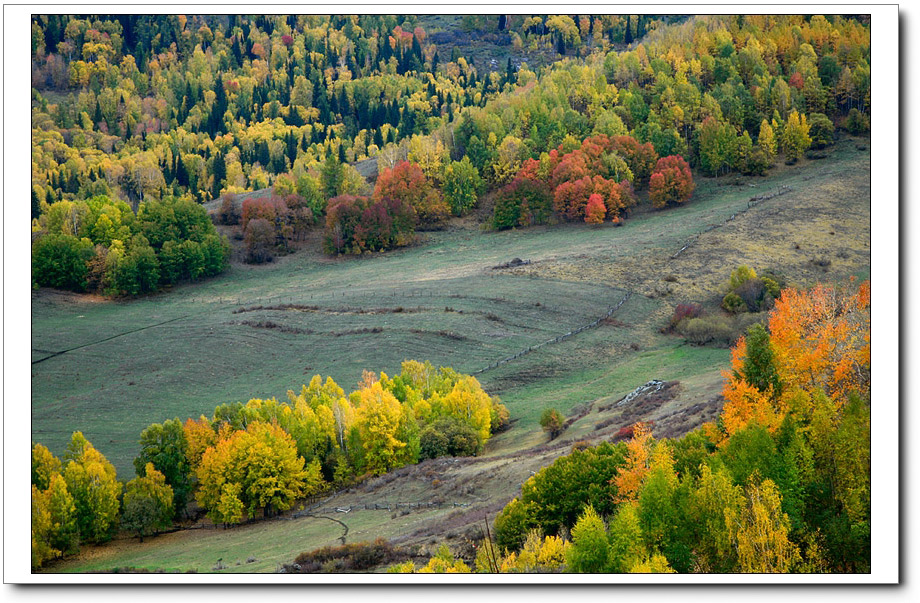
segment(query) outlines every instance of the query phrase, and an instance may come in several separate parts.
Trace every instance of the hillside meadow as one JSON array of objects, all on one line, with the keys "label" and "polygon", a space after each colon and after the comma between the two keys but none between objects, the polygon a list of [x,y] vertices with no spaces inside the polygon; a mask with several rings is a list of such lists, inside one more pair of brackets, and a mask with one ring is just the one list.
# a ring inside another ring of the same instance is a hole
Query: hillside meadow
[{"label": "hillside meadow", "polygon": [[[40,290],[32,294],[32,437],[60,455],[73,429],[79,428],[117,467],[121,480],[131,477],[139,432],[151,422],[209,414],[218,403],[284,395],[317,374],[328,375],[349,389],[366,369],[396,373],[402,359],[419,358],[475,375],[511,411],[512,429],[493,437],[481,458],[429,461],[336,495],[326,506],[437,500],[466,507],[414,510],[407,515],[365,509],[335,516],[349,525],[349,542],[384,536],[426,555],[441,527],[453,525],[447,542],[458,541],[515,495],[521,481],[580,440],[597,443],[634,420],[653,420],[677,436],[717,414],[727,348],[691,346],[678,336],[660,333],[677,302],[708,301],[736,264],[779,269],[797,286],[868,275],[868,153],[862,140],[842,139],[824,159],[781,168],[767,178],[702,179],[692,204],[665,211],[638,211],[622,227],[575,225],[489,232],[460,221],[411,248],[354,258],[329,258],[307,249],[260,267],[234,265],[224,276],[126,302]],[[207,572],[221,559],[228,572],[274,571],[302,551],[339,542],[341,526],[325,518],[303,517],[247,524],[230,530],[184,530],[139,542],[129,538],[86,550],[48,570],[83,572],[122,567]],[[680,383],[675,397],[632,416],[612,404],[652,378]],[[537,419],[550,406],[575,419],[550,447]],[[555,339],[601,318],[630,292],[629,297],[606,321],[554,343]],[[793,190],[749,207],[749,200],[785,185]],[[530,264],[495,269],[517,257]],[[492,368],[495,362],[539,347]],[[670,258],[691,239],[693,244],[675,258]],[[722,226],[696,236],[714,223]]]}]

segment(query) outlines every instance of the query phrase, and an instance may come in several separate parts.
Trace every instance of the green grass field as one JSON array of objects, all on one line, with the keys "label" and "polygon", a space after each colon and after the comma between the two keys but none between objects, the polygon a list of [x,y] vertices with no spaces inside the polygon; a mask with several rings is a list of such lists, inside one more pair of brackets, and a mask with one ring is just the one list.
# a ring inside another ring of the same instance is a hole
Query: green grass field
[{"label": "green grass field", "polygon": [[[264,266],[233,265],[225,275],[142,299],[114,301],[43,291],[32,292],[32,436],[60,456],[74,430],[80,430],[115,464],[121,480],[131,479],[139,432],[151,422],[210,414],[218,403],[284,395],[318,374],[332,376],[347,392],[355,387],[364,369],[396,373],[404,359],[418,359],[470,373],[599,319],[629,291],[635,292],[609,321],[476,375],[488,391],[501,397],[514,418],[513,429],[493,438],[484,454],[488,457],[519,453],[546,441],[537,422],[542,409],[553,406],[566,414],[583,405],[614,400],[651,379],[680,380],[686,405],[715,397],[730,356],[727,349],[693,347],[660,332],[678,301],[718,302],[718,285],[742,261],[760,269],[781,266],[796,285],[868,274],[868,152],[856,150],[854,140],[843,140],[825,160],[777,167],[769,177],[737,180],[700,179],[695,197],[685,208],[637,212],[621,227],[572,224],[490,233],[467,224],[430,234],[421,246],[356,258],[328,258],[309,248]],[[89,550],[49,571],[84,571],[125,566],[206,571],[222,556],[228,571],[272,571],[301,551],[335,542],[340,529],[332,521],[263,522],[230,530],[197,530],[162,536],[144,544],[125,541]],[[369,512],[349,516],[350,541],[402,535],[409,526]],[[795,190],[746,211],[749,198],[785,184]],[[676,261],[668,258],[709,224],[723,223],[734,213],[738,218],[703,236]],[[571,437],[590,437],[595,414],[572,425]],[[518,474],[493,486],[513,496]],[[492,267],[517,257],[532,263],[499,271]],[[438,522],[439,514],[417,513],[418,522]],[[831,258],[830,268],[817,268],[814,258]]]}]

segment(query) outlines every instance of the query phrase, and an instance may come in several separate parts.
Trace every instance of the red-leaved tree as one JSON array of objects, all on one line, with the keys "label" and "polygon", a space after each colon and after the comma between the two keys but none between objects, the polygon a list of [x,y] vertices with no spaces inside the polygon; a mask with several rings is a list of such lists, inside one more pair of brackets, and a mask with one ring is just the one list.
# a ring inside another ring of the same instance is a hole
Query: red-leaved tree
[{"label": "red-leaved tree", "polygon": [[655,170],[650,179],[649,188],[649,194],[653,207],[662,208],[670,204],[683,204],[691,197],[695,187],[689,165],[681,156],[673,155],[658,160]]},{"label": "red-leaved tree", "polygon": [[591,224],[599,224],[603,223],[606,213],[606,208],[602,199],[601,195],[597,193],[593,193],[589,197],[585,212],[585,222]]},{"label": "red-leaved tree", "polygon": [[576,221],[584,218],[585,212],[589,197],[594,191],[594,184],[590,177],[586,176],[580,179],[561,183],[554,191],[554,210],[561,217],[569,221]]},{"label": "red-leaved tree", "polygon": [[328,201],[323,245],[326,252],[330,254],[343,253],[359,254],[365,251],[379,251],[409,244],[412,240],[416,222],[415,210],[408,202],[394,198],[386,198],[378,201],[364,197],[348,195],[340,195]]},{"label": "red-leaved tree", "polygon": [[378,202],[387,199],[391,199],[407,202],[417,213],[419,228],[434,229],[440,228],[448,217],[449,209],[440,193],[426,177],[418,165],[407,161],[401,161],[390,169],[384,169],[379,175],[373,195],[373,200]]},{"label": "red-leaved tree", "polygon": [[642,186],[647,183],[655,167],[658,156],[651,143],[640,144],[631,136],[625,135],[615,137],[612,142],[612,149],[624,159],[632,172],[636,186]]}]

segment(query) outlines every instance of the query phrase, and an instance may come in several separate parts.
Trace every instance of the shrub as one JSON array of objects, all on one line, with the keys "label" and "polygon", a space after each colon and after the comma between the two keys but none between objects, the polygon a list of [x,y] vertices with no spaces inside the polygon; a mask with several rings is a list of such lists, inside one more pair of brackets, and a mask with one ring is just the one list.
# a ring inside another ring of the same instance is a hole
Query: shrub
[{"label": "shrub", "polygon": [[731,327],[730,322],[726,317],[716,316],[708,316],[688,320],[682,326],[681,333],[689,342],[701,345],[709,343],[714,343],[724,345],[729,345],[732,341],[733,331]]},{"label": "shrub", "polygon": [[266,219],[262,218],[258,218],[249,220],[245,229],[244,240],[244,244],[246,252],[246,261],[252,263],[261,263],[273,261],[273,250],[275,239],[275,232],[274,225]]},{"label": "shrub", "polygon": [[231,193],[223,193],[221,200],[221,205],[218,214],[219,223],[226,225],[235,225],[239,223],[240,219],[240,211],[236,204],[236,195]]},{"label": "shrub", "polygon": [[250,198],[243,201],[241,215],[241,222],[244,232],[246,231],[249,221],[255,219],[263,219],[274,225],[279,221],[286,221],[290,213],[288,206],[282,199],[273,196],[269,198]]},{"label": "shrub", "polygon": [[748,280],[734,290],[734,294],[738,296],[746,305],[746,310],[750,312],[755,312],[769,309],[773,304],[774,297],[769,293],[763,280],[759,278],[754,278]]},{"label": "shrub", "polygon": [[742,312],[747,310],[747,305],[741,297],[733,292],[726,295],[723,299],[721,304],[724,309],[729,312],[734,313]]},{"label": "shrub", "polygon": [[759,147],[754,147],[746,156],[742,171],[746,175],[764,176],[773,165],[773,161],[765,150]]},{"label": "shrub", "polygon": [[682,321],[698,317],[702,315],[702,306],[698,304],[678,304],[675,308],[669,323],[669,330],[675,330]]},{"label": "shrub", "polygon": [[813,113],[808,116],[808,121],[810,126],[809,134],[812,140],[811,149],[822,149],[833,143],[834,131],[834,125],[826,115],[819,113]]},{"label": "shrub", "polygon": [[756,278],[757,274],[753,269],[746,265],[740,265],[733,270],[730,276],[728,286],[729,290],[734,290],[750,279]]},{"label": "shrub", "polygon": [[[312,551],[299,554],[295,559],[294,563],[300,566],[299,572],[306,573],[325,571],[329,568],[336,567],[338,571],[366,571],[382,564],[392,563],[406,556],[382,538],[378,538],[373,542],[364,542],[351,543],[339,546],[326,546]],[[285,571],[290,572],[298,572],[297,568],[285,565]]]},{"label": "shrub", "polygon": [[845,129],[853,135],[860,136],[867,134],[870,129],[870,122],[869,117],[855,108],[852,108],[849,113],[844,123]]},{"label": "shrub", "polygon": [[424,428],[420,435],[420,459],[435,458],[441,456],[474,456],[479,450],[479,441],[475,429],[467,423],[456,418],[448,416],[439,419]]},{"label": "shrub", "polygon": [[493,434],[504,431],[510,427],[510,414],[507,408],[502,404],[495,402],[499,398],[494,398],[490,414],[491,416],[491,423],[490,427]]},{"label": "shrub", "polygon": [[751,325],[764,320],[765,313],[753,313],[743,312],[735,316],[719,315],[708,315],[683,321],[677,331],[689,342],[698,345],[713,345],[721,347],[732,345]]},{"label": "shrub", "polygon": [[775,280],[767,276],[762,276],[762,280],[767,292],[775,299],[779,297],[781,291],[781,287],[779,283]]}]

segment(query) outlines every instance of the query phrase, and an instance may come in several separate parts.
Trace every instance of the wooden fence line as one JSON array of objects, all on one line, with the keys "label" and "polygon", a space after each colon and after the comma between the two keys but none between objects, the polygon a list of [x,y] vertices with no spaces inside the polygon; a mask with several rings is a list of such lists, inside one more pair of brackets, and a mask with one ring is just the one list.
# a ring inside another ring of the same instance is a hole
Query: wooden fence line
[{"label": "wooden fence line", "polygon": [[595,327],[608,318],[622,306],[632,295],[632,291],[627,291],[626,295],[614,306],[609,308],[605,315],[590,323],[582,326],[572,331],[521,350],[515,354],[499,360],[483,368],[473,372],[471,375],[480,374],[498,367],[503,364],[514,360],[546,345],[560,342],[589,328]]},{"label": "wooden fence line", "polygon": [[691,246],[704,234],[721,227],[732,221],[739,215],[748,211],[757,205],[762,202],[790,192],[794,189],[788,185],[783,185],[771,192],[753,196],[748,200],[746,209],[743,209],[733,214],[721,223],[717,224],[713,224],[699,232],[686,242],[683,247],[670,257],[671,260],[675,259]]}]

